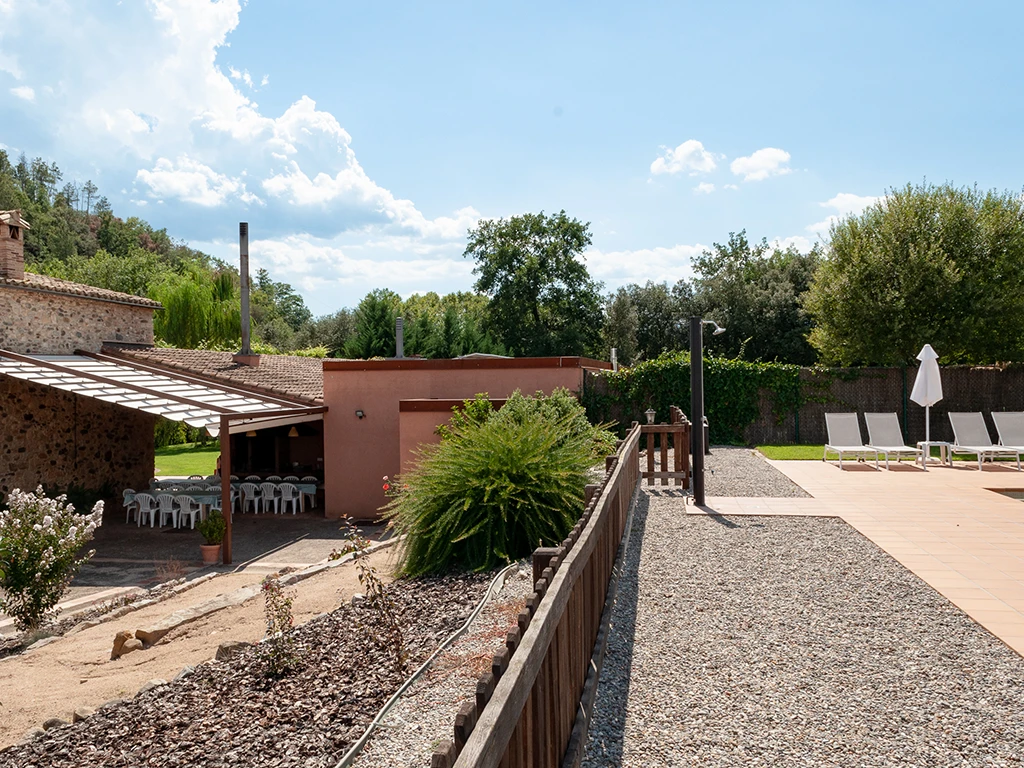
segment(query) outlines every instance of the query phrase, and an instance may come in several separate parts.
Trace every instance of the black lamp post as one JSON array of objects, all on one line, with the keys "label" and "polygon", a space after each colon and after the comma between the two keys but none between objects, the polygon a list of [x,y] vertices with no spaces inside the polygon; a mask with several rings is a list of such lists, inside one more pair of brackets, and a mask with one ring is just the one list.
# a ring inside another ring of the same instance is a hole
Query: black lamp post
[{"label": "black lamp post", "polygon": [[691,448],[692,456],[692,489],[695,506],[704,506],[706,501],[705,490],[705,466],[704,399],[702,330],[704,325],[714,325],[714,335],[719,335],[726,330],[713,321],[704,320],[699,317],[690,317],[691,396],[692,430]]}]

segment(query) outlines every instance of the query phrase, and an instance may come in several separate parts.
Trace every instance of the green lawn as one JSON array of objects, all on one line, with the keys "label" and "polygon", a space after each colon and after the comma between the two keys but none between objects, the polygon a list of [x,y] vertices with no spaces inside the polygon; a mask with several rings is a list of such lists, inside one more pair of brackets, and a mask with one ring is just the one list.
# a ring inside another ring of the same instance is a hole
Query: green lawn
[{"label": "green lawn", "polygon": [[[824,445],[761,445],[756,448],[768,458],[774,460],[822,460]],[[969,454],[960,454],[953,456],[953,461],[971,461],[976,462],[976,456]],[[932,457],[939,458],[939,447],[932,447]],[[996,461],[1015,461],[1012,457],[1010,458],[1000,458]],[[830,452],[830,459],[835,460],[837,455]]]},{"label": "green lawn", "polygon": [[769,459],[778,460],[821,460],[823,453],[823,445],[761,445],[756,448]]},{"label": "green lawn", "polygon": [[212,475],[215,469],[217,457],[220,449],[216,442],[205,446],[199,444],[187,443],[155,449],[156,463],[155,476],[169,476]]}]

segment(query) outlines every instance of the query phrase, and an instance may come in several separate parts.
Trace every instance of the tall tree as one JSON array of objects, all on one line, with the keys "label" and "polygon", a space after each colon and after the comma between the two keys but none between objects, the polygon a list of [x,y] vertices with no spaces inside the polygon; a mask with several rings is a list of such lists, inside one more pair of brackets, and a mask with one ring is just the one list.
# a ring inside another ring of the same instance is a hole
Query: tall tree
[{"label": "tall tree", "polygon": [[567,355],[594,352],[599,348],[602,317],[601,285],[591,279],[583,260],[583,252],[591,243],[589,225],[569,217],[562,211],[557,215],[529,214],[503,219],[481,221],[471,232],[464,255],[475,260],[476,290],[490,297],[487,313],[487,326],[514,355]]},{"label": "tall tree", "polygon": [[392,357],[396,354],[395,322],[402,299],[396,293],[388,289],[376,289],[365,296],[355,311],[355,334],[346,345],[345,352],[350,357],[364,359],[375,357]]},{"label": "tall tree", "polygon": [[812,324],[801,302],[821,259],[818,249],[803,255],[794,248],[784,250],[772,249],[766,240],[751,245],[744,231],[730,234],[727,244],[717,244],[693,261],[697,277],[694,284],[695,299],[701,313],[727,327],[728,333],[715,339],[713,349],[722,354],[743,359],[794,363],[804,365],[815,363],[817,354],[807,340]]},{"label": "tall tree", "polygon": [[608,297],[604,327],[605,352],[610,354],[610,349],[616,349],[617,360],[623,365],[630,365],[637,357],[637,333],[639,326],[638,314],[627,288],[619,288],[616,292]]},{"label": "tall tree", "polygon": [[805,303],[816,324],[810,340],[828,362],[847,364],[910,364],[924,343],[931,343],[945,361],[984,364],[1024,360],[1024,206],[1016,193],[923,184],[892,191],[860,215],[848,217],[832,226],[826,260],[816,275]]}]

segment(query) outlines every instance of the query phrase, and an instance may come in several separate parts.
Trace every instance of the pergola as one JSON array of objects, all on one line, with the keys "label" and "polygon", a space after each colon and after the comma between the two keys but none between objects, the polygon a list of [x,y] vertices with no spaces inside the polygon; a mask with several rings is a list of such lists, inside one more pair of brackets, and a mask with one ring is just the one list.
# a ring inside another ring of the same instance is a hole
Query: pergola
[{"label": "pergola", "polygon": [[[263,393],[258,393],[178,372],[102,354],[78,351],[73,355],[24,355],[0,349],[0,374],[145,412],[205,429],[212,435],[219,437],[222,473],[231,474],[231,433],[322,417],[328,407]],[[225,515],[226,529],[223,545],[223,563],[231,564],[231,482],[222,482],[222,507],[229,512]]]}]

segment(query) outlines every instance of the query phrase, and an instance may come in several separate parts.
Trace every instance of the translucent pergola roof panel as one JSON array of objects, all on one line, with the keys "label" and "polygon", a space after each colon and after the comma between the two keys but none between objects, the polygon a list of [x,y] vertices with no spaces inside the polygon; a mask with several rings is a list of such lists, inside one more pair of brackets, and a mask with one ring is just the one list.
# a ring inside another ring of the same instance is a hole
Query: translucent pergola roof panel
[{"label": "translucent pergola roof panel", "polygon": [[311,409],[308,403],[261,396],[229,387],[220,388],[215,384],[156,370],[148,366],[134,366],[131,362],[83,355],[52,356],[36,355],[22,355],[0,350],[0,374],[149,413],[208,430],[213,436],[219,433],[221,416],[265,418],[290,409]]}]

